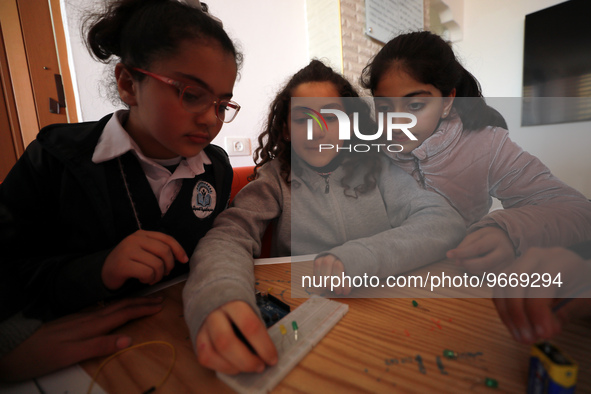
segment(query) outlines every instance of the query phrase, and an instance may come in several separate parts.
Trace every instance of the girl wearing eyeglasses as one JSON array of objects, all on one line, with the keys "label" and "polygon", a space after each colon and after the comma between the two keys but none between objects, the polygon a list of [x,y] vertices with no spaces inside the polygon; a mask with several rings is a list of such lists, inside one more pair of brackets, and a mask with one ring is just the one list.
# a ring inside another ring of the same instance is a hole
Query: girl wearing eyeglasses
[{"label": "girl wearing eyeglasses", "polygon": [[119,96],[128,109],[115,112],[96,122],[52,125],[42,129],[0,186],[0,201],[12,216],[14,227],[9,236],[2,238],[1,290],[12,302],[0,302],[0,322],[21,311],[23,316],[44,320],[55,318],[101,300],[120,296],[188,270],[187,262],[198,241],[211,227],[214,219],[226,206],[231,188],[232,172],[226,152],[210,144],[223,125],[233,120],[241,107],[231,99],[241,57],[219,21],[203,11],[200,6],[191,6],[176,0],[121,0],[109,4],[105,12],[86,20],[87,46],[97,59],[105,63],[116,62],[114,73]]}]

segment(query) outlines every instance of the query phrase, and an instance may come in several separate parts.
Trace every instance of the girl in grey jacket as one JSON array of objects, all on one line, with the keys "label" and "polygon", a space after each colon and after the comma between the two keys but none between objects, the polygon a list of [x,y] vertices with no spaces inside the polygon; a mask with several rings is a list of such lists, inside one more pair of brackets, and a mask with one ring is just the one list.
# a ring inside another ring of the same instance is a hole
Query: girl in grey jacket
[{"label": "girl in grey jacket", "polygon": [[[277,361],[277,354],[263,324],[257,316],[254,289],[253,256],[259,256],[262,237],[268,225],[273,222],[272,254],[276,256],[316,254],[315,269],[318,275],[370,275],[385,276],[403,272],[442,259],[446,251],[455,246],[465,235],[463,219],[439,195],[421,189],[409,175],[392,164],[385,156],[368,153],[352,155],[345,149],[319,152],[318,145],[323,143],[347,147],[339,140],[334,118],[324,115],[324,128],[313,125],[313,138],[308,139],[306,131],[309,115],[324,108],[339,108],[348,111],[340,97],[359,97],[348,81],[317,60],[296,73],[272,104],[267,126],[259,138],[260,147],[255,154],[257,163],[254,179],[240,191],[229,208],[216,219],[213,229],[200,241],[192,258],[190,275],[183,293],[185,315],[200,363],[209,368],[226,373],[263,371],[265,364],[272,365]],[[309,106],[290,107],[290,99],[296,97],[318,97]],[[237,326],[256,351],[256,356],[234,335],[232,325]],[[365,108],[359,116],[369,120],[369,108]],[[350,289],[340,289],[344,294]]]}]

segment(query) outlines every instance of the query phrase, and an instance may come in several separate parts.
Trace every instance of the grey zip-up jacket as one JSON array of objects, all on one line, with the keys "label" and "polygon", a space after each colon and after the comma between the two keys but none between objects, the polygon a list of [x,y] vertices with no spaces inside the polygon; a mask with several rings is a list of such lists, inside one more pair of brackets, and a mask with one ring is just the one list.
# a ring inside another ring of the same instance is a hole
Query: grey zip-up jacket
[{"label": "grey zip-up jacket", "polygon": [[[356,197],[347,196],[341,183],[344,172],[342,165],[328,177],[328,188],[326,179],[306,166],[301,166],[301,176],[292,175],[291,186],[281,177],[279,161],[275,160],[261,167],[257,179],[249,183],[239,192],[229,208],[217,217],[213,227],[199,243],[190,261],[190,274],[183,293],[185,315],[193,343],[201,325],[210,312],[231,301],[241,300],[250,304],[257,313],[254,289],[254,273],[253,256],[259,256],[262,237],[268,224],[273,222],[272,256],[315,254],[325,252],[333,254],[342,261],[347,275],[374,275],[382,277],[407,271],[444,258],[446,251],[456,246],[465,237],[465,226],[461,217],[441,196],[420,188],[412,178],[384,156],[380,158],[382,170],[377,177],[377,187]],[[364,171],[362,165],[348,184],[352,186],[362,184]],[[351,187],[347,194],[355,194]]]}]

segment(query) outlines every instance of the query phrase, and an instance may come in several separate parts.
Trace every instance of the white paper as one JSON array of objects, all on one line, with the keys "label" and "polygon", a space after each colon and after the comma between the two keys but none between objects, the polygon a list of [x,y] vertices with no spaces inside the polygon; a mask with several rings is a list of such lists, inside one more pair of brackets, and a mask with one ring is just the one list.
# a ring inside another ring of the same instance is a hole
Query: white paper
[{"label": "white paper", "polygon": [[424,25],[423,4],[423,0],[365,0],[366,16],[366,34],[371,37],[381,42],[386,43],[393,38],[404,32],[414,31],[423,29]]}]

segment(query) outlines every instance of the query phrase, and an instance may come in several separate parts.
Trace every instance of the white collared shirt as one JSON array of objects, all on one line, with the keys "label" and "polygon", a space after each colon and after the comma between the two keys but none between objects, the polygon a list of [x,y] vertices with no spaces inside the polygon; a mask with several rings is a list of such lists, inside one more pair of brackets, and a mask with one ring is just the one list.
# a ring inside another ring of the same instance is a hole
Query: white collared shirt
[{"label": "white collared shirt", "polygon": [[[138,159],[152,189],[158,201],[162,215],[164,215],[176,197],[181,187],[183,179],[192,178],[205,172],[204,165],[212,163],[205,152],[201,151],[198,155],[188,158],[179,157],[175,159],[163,160],[156,160],[146,157],[135,142],[129,135],[122,126],[129,112],[128,110],[118,110],[111,118],[105,126],[96,146],[91,160],[95,163],[101,163],[121,156],[129,151],[133,152]],[[170,165],[180,163],[173,174],[161,164]]]}]

